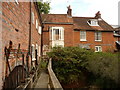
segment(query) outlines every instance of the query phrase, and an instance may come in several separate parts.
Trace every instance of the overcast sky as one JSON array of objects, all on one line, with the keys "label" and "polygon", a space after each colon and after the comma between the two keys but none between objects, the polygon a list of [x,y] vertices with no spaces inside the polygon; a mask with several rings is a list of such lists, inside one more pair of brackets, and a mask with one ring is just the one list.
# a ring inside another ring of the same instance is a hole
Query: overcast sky
[{"label": "overcast sky", "polygon": [[[118,3],[120,0],[48,0],[48,1],[52,2],[50,4],[51,8],[50,13],[55,14],[66,14],[67,10],[67,6],[71,5],[72,10],[72,14],[73,16],[88,17],[94,17],[96,12],[98,11],[102,12],[101,13],[102,18],[110,24],[115,25],[119,24],[118,23]],[[45,1],[47,0],[45,0],[43,0]]]}]

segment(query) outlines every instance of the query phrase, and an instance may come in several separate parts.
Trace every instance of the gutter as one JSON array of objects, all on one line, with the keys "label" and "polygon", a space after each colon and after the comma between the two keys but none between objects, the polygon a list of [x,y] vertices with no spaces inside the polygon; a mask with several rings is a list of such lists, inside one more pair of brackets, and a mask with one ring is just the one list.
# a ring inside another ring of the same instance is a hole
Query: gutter
[{"label": "gutter", "polygon": [[96,31],[109,32],[113,32],[113,30],[99,30],[87,29],[74,29],[74,31],[86,30],[87,31]]},{"label": "gutter", "polygon": [[43,22],[43,24],[64,24],[69,25],[73,25],[73,23],[69,23],[59,22]]}]

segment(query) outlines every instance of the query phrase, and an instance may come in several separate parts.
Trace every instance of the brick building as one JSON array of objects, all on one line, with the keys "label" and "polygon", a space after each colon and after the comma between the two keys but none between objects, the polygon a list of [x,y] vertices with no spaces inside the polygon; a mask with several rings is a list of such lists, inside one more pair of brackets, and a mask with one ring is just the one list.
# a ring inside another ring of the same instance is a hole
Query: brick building
[{"label": "brick building", "polygon": [[[1,76],[0,81],[0,89],[2,88],[3,84],[5,81],[6,77],[9,77],[10,74],[17,66],[25,64],[24,68],[25,67],[27,67],[27,69],[29,72],[34,65],[34,63],[37,64],[39,63],[39,59],[41,55],[41,35],[42,29],[41,18],[40,13],[38,9],[37,4],[36,2],[19,2],[16,0],[14,1],[16,2],[2,2],[1,7],[2,7],[2,11],[1,15],[2,17],[0,18],[2,22],[2,61],[1,59],[2,65],[0,65],[0,68],[2,68],[2,72],[0,75]],[[22,54],[24,57],[24,62],[22,61],[23,59]],[[27,60],[29,61],[26,61]],[[11,82],[12,84],[12,81]]]},{"label": "brick building", "polygon": [[72,10],[69,5],[68,9],[67,14],[43,14],[42,16],[42,20],[44,25],[43,34],[43,50],[46,51],[46,47],[50,48],[48,47],[61,46],[65,47],[68,46],[78,46],[82,48],[91,49],[95,50],[96,52],[103,51],[114,51],[115,47],[115,44],[113,34],[114,29],[107,23],[101,18],[101,16],[100,12],[97,12],[95,16],[96,17],[76,17],[72,16]]}]

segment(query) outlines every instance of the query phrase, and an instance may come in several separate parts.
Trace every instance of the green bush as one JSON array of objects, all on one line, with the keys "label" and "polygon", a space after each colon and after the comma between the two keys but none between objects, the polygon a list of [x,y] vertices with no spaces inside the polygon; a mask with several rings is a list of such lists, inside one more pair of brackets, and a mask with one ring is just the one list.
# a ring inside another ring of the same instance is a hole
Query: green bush
[{"label": "green bush", "polygon": [[90,85],[91,84],[97,85],[103,88],[114,87],[116,87],[117,84],[115,83],[118,83],[119,73],[118,68],[119,64],[118,66],[120,60],[118,60],[118,54],[108,53],[96,53],[92,51],[79,48],[80,47],[63,47],[65,48],[59,47],[54,47],[51,52],[47,53],[48,57],[53,59],[52,60],[53,66],[52,66],[54,71],[56,75],[60,81],[61,82],[65,84],[69,84],[74,82],[85,81]]}]

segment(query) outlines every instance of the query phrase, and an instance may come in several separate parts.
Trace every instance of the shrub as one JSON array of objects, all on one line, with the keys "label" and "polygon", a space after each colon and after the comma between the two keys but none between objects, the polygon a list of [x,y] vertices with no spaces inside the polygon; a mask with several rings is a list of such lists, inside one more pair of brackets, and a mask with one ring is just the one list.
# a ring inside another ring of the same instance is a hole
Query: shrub
[{"label": "shrub", "polygon": [[[120,54],[106,53],[96,53],[92,51],[79,48],[80,47],[63,47],[65,48],[59,47],[54,47],[51,52],[50,52],[46,54],[50,57],[48,58],[52,58],[53,64],[53,69],[56,75],[60,81],[61,82],[65,84],[69,84],[75,82],[83,81],[87,81],[88,85],[89,84],[92,84],[97,85],[103,88],[114,87],[116,87],[117,84],[115,83],[118,83],[118,79],[119,73],[118,69],[120,58],[118,61],[118,55]],[[87,80],[86,79],[87,77]]]}]

